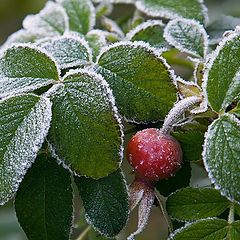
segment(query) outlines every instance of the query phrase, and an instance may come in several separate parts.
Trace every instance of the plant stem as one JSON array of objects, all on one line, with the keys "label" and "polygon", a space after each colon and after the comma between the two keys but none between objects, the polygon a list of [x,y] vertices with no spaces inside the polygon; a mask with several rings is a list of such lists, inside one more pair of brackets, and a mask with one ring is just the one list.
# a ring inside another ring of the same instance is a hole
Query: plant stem
[{"label": "plant stem", "polygon": [[156,188],[154,192],[159,204],[160,209],[166,222],[168,226],[168,227],[170,234],[173,230],[173,228],[171,220],[167,212],[166,207],[166,201],[164,197],[158,192],[158,189],[157,191]]},{"label": "plant stem", "polygon": [[228,217],[228,223],[230,224],[234,222],[234,217],[235,213],[234,208],[234,203],[231,203]]},{"label": "plant stem", "polygon": [[172,129],[174,124],[175,124],[179,121],[186,110],[188,110],[196,104],[201,102],[203,98],[195,96],[191,96],[184,99],[175,104],[175,106],[171,109],[169,113],[165,119],[163,125],[161,129],[161,132],[165,134],[169,134],[169,133]]},{"label": "plant stem", "polygon": [[79,236],[76,240],[84,240],[84,239],[87,235],[91,228],[90,224],[89,226],[85,228],[85,229]]}]

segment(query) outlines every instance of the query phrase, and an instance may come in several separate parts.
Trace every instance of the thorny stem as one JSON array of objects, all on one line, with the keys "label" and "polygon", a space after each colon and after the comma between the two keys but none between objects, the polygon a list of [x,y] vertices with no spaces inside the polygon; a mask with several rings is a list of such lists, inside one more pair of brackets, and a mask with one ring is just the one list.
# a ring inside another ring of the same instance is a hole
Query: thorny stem
[{"label": "thorny stem", "polygon": [[165,119],[163,125],[161,129],[161,132],[164,134],[169,134],[169,133],[172,129],[174,124],[176,124],[181,118],[185,111],[189,109],[195,105],[196,104],[201,102],[203,98],[195,96],[191,96],[184,99],[175,104],[175,106],[171,109],[169,113]]},{"label": "thorny stem", "polygon": [[166,207],[166,201],[162,195],[155,189],[154,192],[157,199],[158,200],[160,209],[166,222],[168,226],[168,227],[170,234],[173,230],[173,228],[171,220],[167,212]]},{"label": "thorny stem", "polygon": [[84,239],[87,235],[91,228],[90,224],[89,226],[85,228],[85,229],[79,236],[76,240],[84,240]]},{"label": "thorny stem", "polygon": [[234,208],[234,203],[231,203],[228,217],[228,223],[230,224],[234,222],[234,213],[235,215],[234,211],[235,213]]}]

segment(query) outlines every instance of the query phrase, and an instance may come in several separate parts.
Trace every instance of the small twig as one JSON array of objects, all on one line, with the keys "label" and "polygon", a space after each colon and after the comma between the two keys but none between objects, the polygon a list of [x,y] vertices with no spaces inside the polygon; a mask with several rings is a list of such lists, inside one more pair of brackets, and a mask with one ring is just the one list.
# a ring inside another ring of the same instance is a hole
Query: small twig
[{"label": "small twig", "polygon": [[90,224],[89,226],[85,228],[85,229],[79,236],[76,240],[84,240],[84,239],[87,235],[91,228]]},{"label": "small twig", "polygon": [[164,134],[169,134],[169,133],[172,129],[174,124],[176,124],[181,118],[184,113],[191,108],[196,104],[201,102],[203,98],[199,97],[193,96],[192,97],[188,97],[176,103],[174,107],[172,108],[167,116],[164,121],[161,131]]},{"label": "small twig", "polygon": [[158,200],[160,209],[166,222],[168,226],[168,227],[170,234],[173,230],[173,228],[171,220],[167,212],[166,207],[166,202],[164,198],[158,191],[159,190],[154,189],[156,190],[154,192],[157,199]]}]

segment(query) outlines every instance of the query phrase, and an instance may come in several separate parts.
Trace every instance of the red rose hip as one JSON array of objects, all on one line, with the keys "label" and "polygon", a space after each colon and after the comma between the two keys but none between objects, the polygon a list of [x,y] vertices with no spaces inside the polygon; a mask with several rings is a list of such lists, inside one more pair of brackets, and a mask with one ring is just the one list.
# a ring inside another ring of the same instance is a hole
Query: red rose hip
[{"label": "red rose hip", "polygon": [[165,179],[173,176],[180,167],[182,162],[182,152],[181,147],[177,140],[168,134],[164,134],[158,129],[153,128],[149,128],[142,131],[137,132],[131,139],[128,144],[126,153],[127,155],[127,159],[135,171],[136,177],[145,181],[153,182],[161,179]]}]

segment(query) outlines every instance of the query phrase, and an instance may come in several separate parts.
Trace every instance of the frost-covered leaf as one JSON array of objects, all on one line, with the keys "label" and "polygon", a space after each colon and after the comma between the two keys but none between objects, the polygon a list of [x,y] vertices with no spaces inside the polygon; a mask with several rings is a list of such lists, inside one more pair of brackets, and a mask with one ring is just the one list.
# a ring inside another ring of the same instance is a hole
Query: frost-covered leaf
[{"label": "frost-covered leaf", "polygon": [[169,44],[173,46],[182,52],[185,52],[197,57],[201,57],[201,58],[205,57],[205,56],[207,52],[208,41],[206,32],[202,25],[197,22],[198,21],[193,20],[178,18],[180,19],[175,19],[169,22],[164,30],[164,35],[165,39],[169,42]]},{"label": "frost-covered leaf", "polygon": [[186,187],[188,187],[190,183],[191,173],[191,169],[190,162],[183,162],[183,163],[180,169],[176,172],[175,176],[171,177],[170,178],[158,181],[155,186],[156,188],[161,194],[162,195],[166,197],[170,195],[173,191],[174,192],[179,189]]},{"label": "frost-covered leaf", "polygon": [[211,23],[207,28],[207,31],[209,35],[210,41],[211,44],[215,44],[219,43],[223,36],[226,31],[234,30],[236,26],[240,25],[240,18],[230,16],[222,15],[221,14],[220,18]]},{"label": "frost-covered leaf", "polygon": [[32,91],[34,90],[53,83],[58,80],[59,76],[58,70],[55,63],[48,55],[37,48],[26,45],[20,45],[18,46],[14,46],[10,48],[3,52],[0,59],[0,98],[17,93]]},{"label": "frost-covered leaf", "polygon": [[234,200],[240,203],[240,167],[239,163],[240,159],[240,121],[233,115],[225,114],[211,124],[208,129],[205,140],[203,157],[205,166],[208,172],[210,179],[217,189],[219,189],[223,196],[227,196],[229,199]]},{"label": "frost-covered leaf", "polygon": [[126,36],[127,39],[131,41],[143,41],[148,43],[152,46],[158,48],[163,48],[168,46],[168,45],[163,36],[163,34],[164,24],[159,20],[147,20],[149,21],[143,23],[139,25],[135,28],[130,31]]},{"label": "frost-covered leaf", "polygon": [[182,1],[176,0],[139,0],[137,1],[136,2],[136,7],[141,11],[150,16],[157,17],[161,17],[169,19],[173,19],[178,17],[182,17],[191,19],[195,19],[203,23],[205,23],[208,21],[207,10],[202,0],[180,0]]},{"label": "frost-covered leaf", "polygon": [[98,63],[100,67],[98,71],[103,75],[110,85],[113,91],[120,113],[129,120],[139,122],[156,121],[164,117],[171,108],[176,100],[176,90],[172,80],[173,77],[165,60],[161,57],[152,49],[148,45],[141,42],[119,42],[105,49],[98,58]]},{"label": "frost-covered leaf", "polygon": [[240,77],[239,73],[240,69],[240,64],[239,60],[240,56],[240,32],[236,31],[236,32],[225,38],[220,44],[210,57],[208,62],[205,67],[204,76],[205,85],[204,87],[206,91],[206,96],[210,105],[212,109],[218,112],[225,109],[235,100],[240,100]]},{"label": "frost-covered leaf", "polygon": [[86,212],[86,218],[89,223],[98,231],[102,234],[108,237],[113,237],[117,235],[123,228],[127,222],[129,213],[128,198],[126,183],[121,172],[119,170],[106,177],[96,180],[90,178],[80,177],[75,177],[75,182],[79,190],[80,195]]},{"label": "frost-covered leaf", "polygon": [[167,209],[170,216],[181,221],[189,221],[218,216],[226,210],[230,206],[230,202],[217,191],[218,190],[207,188],[186,188],[177,191],[169,196],[167,202]]},{"label": "frost-covered leaf", "polygon": [[53,117],[49,137],[51,143],[55,149],[56,154],[68,165],[71,170],[78,174],[82,174],[90,177],[97,178],[103,177],[116,170],[119,166],[122,156],[122,145],[120,121],[114,103],[113,97],[106,83],[101,76],[94,73],[83,70],[73,71],[66,75],[63,80],[63,84],[53,93],[51,98],[53,102]]},{"label": "frost-covered leaf", "polygon": [[196,131],[174,132],[171,134],[178,140],[181,145],[181,146],[183,153],[183,159],[186,161],[197,161],[203,158],[201,156],[203,148],[204,138],[204,133],[203,133],[200,131],[194,130]]},{"label": "frost-covered leaf", "polygon": [[52,39],[48,42],[42,45],[41,47],[43,48],[52,55],[61,69],[71,68],[74,67],[78,67],[85,64],[90,62],[92,57],[91,55],[92,55],[89,47],[87,42],[82,38],[76,36],[66,35],[64,36]]},{"label": "frost-covered leaf", "polygon": [[96,16],[95,15],[95,10],[93,5],[91,1],[89,0],[57,0],[57,2],[61,4],[65,9],[68,15],[69,19],[69,24],[70,30],[78,32],[85,34],[93,28],[95,24],[95,20]]},{"label": "frost-covered leaf", "polygon": [[90,48],[91,46],[93,56],[93,60],[96,61],[96,59],[100,52],[101,48],[105,47],[107,44],[106,35],[104,31],[100,30],[96,29],[98,30],[93,30],[87,33],[86,38],[87,42],[88,41]]},{"label": "frost-covered leaf", "polygon": [[30,32],[38,36],[45,37],[54,37],[59,35],[63,35],[64,32],[69,29],[68,21],[68,17],[64,9],[58,4],[51,1],[48,1],[45,6],[38,14],[34,15],[30,15],[25,18],[23,22],[23,27]]},{"label": "frost-covered leaf", "polygon": [[1,47],[1,49],[5,49],[15,43],[32,43],[38,38],[35,35],[24,29],[21,29],[19,30],[8,37],[7,39]]},{"label": "frost-covered leaf", "polygon": [[51,118],[51,104],[49,100],[45,98],[30,94],[19,96],[17,96],[0,101],[0,205],[5,203],[9,199],[13,197],[26,171],[35,159],[38,151],[40,148],[49,129]]},{"label": "frost-covered leaf", "polygon": [[73,210],[72,203],[72,190],[70,173],[61,166],[57,164],[55,160],[46,154],[42,154],[37,157],[36,161],[28,171],[18,189],[15,201],[15,207],[18,220],[27,236],[29,240],[41,240],[45,239],[58,240],[69,240],[71,230]]},{"label": "frost-covered leaf", "polygon": [[[231,228],[230,227],[227,221],[222,219],[203,219],[205,220],[200,220],[196,222],[186,224],[183,228],[179,229],[178,229],[172,234],[170,236],[169,240],[185,240],[189,239],[194,240],[225,240],[227,234]],[[233,239],[236,240],[238,239]]]},{"label": "frost-covered leaf", "polygon": [[233,240],[237,240],[240,239],[240,221],[236,221],[232,223],[228,234],[229,238],[229,239]]}]

